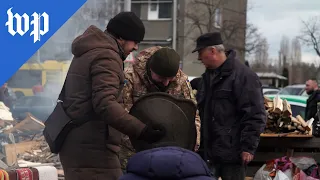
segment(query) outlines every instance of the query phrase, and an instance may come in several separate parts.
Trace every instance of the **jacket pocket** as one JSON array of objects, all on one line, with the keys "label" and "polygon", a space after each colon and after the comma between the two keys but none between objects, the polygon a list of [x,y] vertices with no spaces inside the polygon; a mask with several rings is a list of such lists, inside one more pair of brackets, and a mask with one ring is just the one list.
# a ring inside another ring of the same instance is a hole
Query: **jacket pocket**
[{"label": "jacket pocket", "polygon": [[231,148],[232,146],[232,140],[231,129],[227,128],[222,128],[218,130],[213,134],[215,134],[213,138],[215,139],[214,144],[215,145],[218,147],[223,148]]}]

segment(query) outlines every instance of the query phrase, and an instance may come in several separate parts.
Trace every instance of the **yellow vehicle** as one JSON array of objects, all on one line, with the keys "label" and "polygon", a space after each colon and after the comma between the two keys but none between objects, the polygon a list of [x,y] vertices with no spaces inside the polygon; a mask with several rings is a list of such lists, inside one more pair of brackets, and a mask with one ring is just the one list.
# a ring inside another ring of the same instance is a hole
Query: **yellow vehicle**
[{"label": "yellow vehicle", "polygon": [[[48,86],[57,86],[60,88],[62,87],[65,77],[70,65],[71,61],[64,61],[48,60],[42,63],[26,63],[10,78],[8,82],[8,86],[14,91],[16,95],[20,97],[23,96],[32,96],[33,94],[32,88],[36,85],[41,85],[45,87]],[[60,91],[60,89],[57,90]]]}]

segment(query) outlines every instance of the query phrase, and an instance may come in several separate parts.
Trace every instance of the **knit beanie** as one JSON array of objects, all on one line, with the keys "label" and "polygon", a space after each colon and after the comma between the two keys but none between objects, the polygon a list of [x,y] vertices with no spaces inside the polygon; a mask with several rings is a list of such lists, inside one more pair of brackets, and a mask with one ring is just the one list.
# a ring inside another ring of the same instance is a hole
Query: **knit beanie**
[{"label": "knit beanie", "polygon": [[135,13],[131,12],[121,12],[118,14],[110,20],[107,26],[107,31],[116,36],[125,40],[129,40],[133,41],[140,42],[143,40],[145,33],[145,28],[143,23],[141,20]]},{"label": "knit beanie", "polygon": [[180,57],[176,51],[170,48],[162,48],[157,51],[151,56],[150,63],[149,65],[151,70],[158,75],[162,76],[163,77],[175,77],[179,69],[180,61]]}]

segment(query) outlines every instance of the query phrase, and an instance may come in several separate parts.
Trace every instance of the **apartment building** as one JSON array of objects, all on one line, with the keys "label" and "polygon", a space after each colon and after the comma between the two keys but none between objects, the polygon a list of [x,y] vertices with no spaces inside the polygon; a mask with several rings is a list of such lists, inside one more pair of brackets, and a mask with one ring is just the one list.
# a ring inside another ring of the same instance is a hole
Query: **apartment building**
[{"label": "apartment building", "polygon": [[[148,47],[157,45],[173,47],[177,50],[182,57],[181,66],[186,73],[191,76],[198,76],[204,72],[204,66],[197,61],[197,53],[193,54],[191,52],[195,45],[196,38],[202,33],[217,31],[221,31],[227,48],[237,49],[239,60],[244,61],[245,33],[246,18],[247,0],[151,0],[147,1],[137,0],[131,0],[131,11],[135,12],[142,20],[145,24],[146,30],[145,40],[141,44],[139,50]],[[209,18],[208,14],[213,14]],[[201,27],[197,27],[199,23]]]},{"label": "apartment building", "polygon": [[[145,40],[139,45],[139,50],[156,45],[173,47],[182,56],[181,67],[189,76],[198,76],[204,72],[204,66],[197,61],[197,53],[193,54],[191,52],[195,45],[196,38],[203,33],[216,31],[220,31],[225,41],[225,47],[230,48],[237,49],[240,60],[244,61],[245,33],[246,18],[247,0],[89,0],[86,4],[73,16],[67,22],[31,59],[39,60],[54,59],[72,59],[71,48],[71,43],[76,36],[80,34],[90,25],[95,25],[104,30],[110,18],[121,11],[133,11],[141,18],[146,28]],[[132,59],[131,55],[128,59]]]}]

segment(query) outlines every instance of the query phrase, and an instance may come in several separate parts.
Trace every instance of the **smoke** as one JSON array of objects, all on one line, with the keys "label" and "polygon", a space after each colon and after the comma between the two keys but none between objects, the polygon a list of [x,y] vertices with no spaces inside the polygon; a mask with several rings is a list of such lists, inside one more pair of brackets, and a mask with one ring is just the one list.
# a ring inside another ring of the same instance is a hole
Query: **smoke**
[{"label": "smoke", "polygon": [[85,31],[90,25],[94,25],[103,30],[104,30],[110,18],[112,18],[114,15],[123,10],[123,5],[120,1],[114,0],[89,0],[58,30],[44,45],[43,45],[39,51],[32,56],[29,61],[36,62],[48,60],[48,59],[61,61],[64,60],[72,60],[71,45],[72,41],[79,35]]},{"label": "smoke", "polygon": [[[94,25],[103,30],[105,29],[108,22],[112,17],[121,11],[123,11],[123,2],[116,0],[89,0],[57,31],[43,46],[42,46],[40,50],[31,57],[28,62],[39,62],[37,63],[43,62],[47,60],[68,61],[72,60],[73,56],[71,52],[71,45],[74,39],[85,31],[90,25]],[[42,93],[45,96],[51,97],[56,99],[61,91],[63,83],[61,83],[60,76],[56,76],[58,77],[60,83],[53,83],[49,82],[44,85],[45,91],[46,92]]]}]

